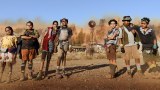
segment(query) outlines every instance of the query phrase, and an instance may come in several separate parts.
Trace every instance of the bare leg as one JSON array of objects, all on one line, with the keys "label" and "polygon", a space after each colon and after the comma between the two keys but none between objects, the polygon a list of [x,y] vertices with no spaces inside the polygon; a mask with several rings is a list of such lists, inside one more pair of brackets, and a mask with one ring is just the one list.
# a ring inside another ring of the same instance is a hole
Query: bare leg
[{"label": "bare leg", "polygon": [[41,66],[37,76],[35,80],[41,80],[42,78],[42,71],[44,66],[44,62],[45,62],[42,58],[41,65]]},{"label": "bare leg", "polygon": [[136,66],[138,71],[141,71],[140,61],[139,57],[138,59],[135,59]]},{"label": "bare leg", "polygon": [[49,75],[48,74],[49,67],[51,58],[52,53],[48,52],[47,60],[46,65],[45,72],[45,76]]},{"label": "bare leg", "polygon": [[132,75],[130,65],[130,60],[125,60],[126,67],[127,69],[127,73],[126,71],[127,76],[132,77]]},{"label": "bare leg", "polygon": [[66,66],[66,60],[67,52],[64,52],[64,60],[63,65],[65,69]]},{"label": "bare leg", "polygon": [[60,72],[59,73],[60,66],[62,62],[62,61],[61,57],[58,57],[56,70],[56,73],[59,74]]},{"label": "bare leg", "polygon": [[45,60],[42,60],[41,65],[39,71],[42,71],[44,66]]},{"label": "bare leg", "polygon": [[7,64],[8,68],[8,77],[6,83],[10,83],[11,81],[12,69],[12,63],[8,62]]},{"label": "bare leg", "polygon": [[1,65],[0,78],[0,83],[2,80],[3,74],[6,64],[5,62],[2,62]]},{"label": "bare leg", "polygon": [[130,72],[130,60],[125,60],[126,68],[127,66],[127,71]]}]

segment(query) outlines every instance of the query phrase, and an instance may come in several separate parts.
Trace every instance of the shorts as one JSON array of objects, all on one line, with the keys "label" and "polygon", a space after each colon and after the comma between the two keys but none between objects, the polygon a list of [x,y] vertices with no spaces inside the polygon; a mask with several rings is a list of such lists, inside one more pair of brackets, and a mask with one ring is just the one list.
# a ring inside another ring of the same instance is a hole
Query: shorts
[{"label": "shorts", "polygon": [[106,48],[107,59],[112,60],[116,60],[116,45],[109,45],[111,46],[107,47]]},{"label": "shorts", "polygon": [[131,46],[124,46],[125,53],[124,54],[124,58],[125,60],[136,59],[140,59],[140,54],[138,50],[137,45],[133,45]]},{"label": "shorts", "polygon": [[58,49],[58,57],[59,59],[63,59],[66,58],[67,52],[69,49],[69,43],[68,42],[64,44],[63,45],[59,44]]},{"label": "shorts", "polygon": [[13,60],[14,54],[10,53],[11,52],[7,52],[5,53],[1,53],[1,57],[0,62],[12,62]]},{"label": "shorts", "polygon": [[35,49],[21,49],[22,59],[22,60],[26,61],[24,60],[34,60],[32,59],[36,58],[36,54],[37,56],[36,51]]}]

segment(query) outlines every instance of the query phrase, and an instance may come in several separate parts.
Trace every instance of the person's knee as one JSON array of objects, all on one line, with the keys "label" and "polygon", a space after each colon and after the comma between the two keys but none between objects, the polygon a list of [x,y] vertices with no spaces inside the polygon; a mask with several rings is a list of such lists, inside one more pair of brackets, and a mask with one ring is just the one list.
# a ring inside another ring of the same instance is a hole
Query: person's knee
[{"label": "person's knee", "polygon": [[126,59],[125,62],[126,64],[130,64],[130,60]]},{"label": "person's knee", "polygon": [[137,58],[136,57],[135,62],[140,62],[140,60],[141,59]]},{"label": "person's knee", "polygon": [[9,69],[9,72],[12,72],[12,64],[10,64],[8,65]]}]

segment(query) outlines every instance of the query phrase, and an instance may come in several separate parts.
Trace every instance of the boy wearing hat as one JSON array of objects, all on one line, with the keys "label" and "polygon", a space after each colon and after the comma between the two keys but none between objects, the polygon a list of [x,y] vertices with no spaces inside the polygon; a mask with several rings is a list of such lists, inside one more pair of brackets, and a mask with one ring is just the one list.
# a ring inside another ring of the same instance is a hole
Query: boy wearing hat
[{"label": "boy wearing hat", "polygon": [[121,48],[121,52],[124,53],[124,58],[127,70],[127,76],[132,77],[132,74],[130,66],[130,59],[135,59],[137,70],[139,75],[139,73],[141,73],[140,61],[140,57],[139,52],[137,47],[137,43],[139,40],[138,34],[134,32],[133,28],[131,31],[131,26],[134,26],[129,24],[132,24],[130,23],[132,19],[131,18],[130,16],[124,16],[122,22],[123,20],[123,24],[121,28],[122,32],[121,36],[120,36],[121,38],[120,39],[121,45],[119,45],[123,48]]}]

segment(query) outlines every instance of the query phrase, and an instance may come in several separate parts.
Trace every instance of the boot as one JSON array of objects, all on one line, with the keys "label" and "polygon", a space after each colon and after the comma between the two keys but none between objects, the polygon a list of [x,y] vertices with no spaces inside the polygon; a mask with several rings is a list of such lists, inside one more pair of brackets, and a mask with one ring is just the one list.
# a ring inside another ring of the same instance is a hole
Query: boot
[{"label": "boot", "polygon": [[66,71],[66,69],[64,67],[62,70],[62,75],[64,78],[68,78]]},{"label": "boot", "polygon": [[20,82],[21,81],[25,81],[26,80],[25,76],[25,72],[21,72]]},{"label": "boot", "polygon": [[60,73],[60,70],[58,69],[56,69],[56,77],[60,79],[60,78],[64,78],[63,77]]},{"label": "boot", "polygon": [[35,80],[42,80],[42,71],[39,71],[39,72]]},{"label": "boot", "polygon": [[132,74],[131,70],[127,70],[125,74],[125,78],[132,78]]},{"label": "boot", "polygon": [[110,74],[109,78],[111,79],[115,78],[115,74],[117,66],[117,65],[110,64],[110,73],[108,74]]},{"label": "boot", "polygon": [[65,75],[66,73],[66,69],[64,67],[62,70],[62,74]]},{"label": "boot", "polygon": [[33,74],[31,70],[29,70],[28,75],[28,79],[31,80],[33,79]]}]

